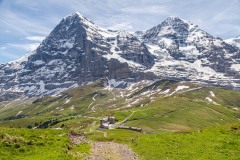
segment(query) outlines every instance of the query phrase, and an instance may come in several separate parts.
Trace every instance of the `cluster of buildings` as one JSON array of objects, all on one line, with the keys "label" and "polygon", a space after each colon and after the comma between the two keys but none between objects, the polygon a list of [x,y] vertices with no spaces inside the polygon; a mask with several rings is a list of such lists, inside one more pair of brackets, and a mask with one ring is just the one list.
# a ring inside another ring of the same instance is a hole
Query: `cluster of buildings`
[{"label": "cluster of buildings", "polygon": [[116,121],[115,117],[105,117],[100,120],[100,124],[99,128],[102,129],[111,129],[115,128],[120,129],[124,129],[136,131],[140,132],[143,130],[140,128],[134,127],[121,125],[119,126],[115,125]]}]

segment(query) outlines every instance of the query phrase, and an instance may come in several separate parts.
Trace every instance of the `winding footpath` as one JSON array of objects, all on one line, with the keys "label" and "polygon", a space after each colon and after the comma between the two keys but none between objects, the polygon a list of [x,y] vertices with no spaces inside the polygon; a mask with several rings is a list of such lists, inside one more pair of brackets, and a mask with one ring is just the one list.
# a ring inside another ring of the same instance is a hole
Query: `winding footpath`
[{"label": "winding footpath", "polygon": [[89,160],[140,160],[138,156],[126,145],[124,144],[120,144],[112,142],[94,142],[92,146],[92,151],[90,155]]}]

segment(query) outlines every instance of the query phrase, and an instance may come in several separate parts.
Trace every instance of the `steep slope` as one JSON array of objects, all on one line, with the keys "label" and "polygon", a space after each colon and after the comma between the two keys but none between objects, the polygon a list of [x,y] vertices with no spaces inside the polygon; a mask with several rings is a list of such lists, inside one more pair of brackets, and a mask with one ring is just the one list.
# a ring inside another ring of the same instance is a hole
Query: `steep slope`
[{"label": "steep slope", "polygon": [[196,25],[192,24],[181,19],[176,17],[169,17],[163,22],[159,25],[150,29],[144,34],[142,38],[144,42],[148,47],[152,54],[158,57],[156,62],[154,66],[150,69],[158,75],[166,77],[177,78],[200,81],[210,82],[216,84],[221,84],[225,86],[232,86],[239,87],[239,84],[234,84],[239,82],[239,68],[234,67],[235,65],[240,63],[240,59],[239,58],[240,54],[239,49],[224,42],[222,39],[214,37],[202,30]]},{"label": "steep slope", "polygon": [[78,13],[75,13],[64,18],[60,23],[30,56],[24,61],[19,61],[12,63],[4,64],[0,66],[1,71],[0,78],[1,89],[5,91],[14,90],[21,91],[28,95],[40,96],[58,93],[68,88],[75,87],[82,84],[94,81],[101,78],[116,79],[120,80],[132,78],[141,79],[144,77],[145,73],[138,73],[150,67],[154,64],[154,58],[148,51],[146,46],[135,37],[127,32],[113,31],[109,31],[101,29],[92,22]]}]

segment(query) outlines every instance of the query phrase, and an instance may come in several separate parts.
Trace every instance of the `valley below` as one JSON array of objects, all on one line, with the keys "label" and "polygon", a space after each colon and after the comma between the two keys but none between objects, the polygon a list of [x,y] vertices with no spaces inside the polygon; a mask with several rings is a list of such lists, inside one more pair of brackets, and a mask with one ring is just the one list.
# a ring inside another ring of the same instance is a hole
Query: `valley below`
[{"label": "valley below", "polygon": [[[124,89],[111,87],[110,81],[100,80],[93,83],[68,90],[56,95],[49,96],[41,98],[31,98],[23,97],[7,102],[2,102],[0,108],[0,131],[1,149],[0,159],[90,159],[94,160],[111,159],[223,159],[240,159],[240,153],[237,146],[240,144],[238,137],[240,133],[240,105],[240,92],[232,90],[203,85],[205,84],[160,79],[155,81],[148,81],[144,80],[138,83],[133,83]],[[100,120],[107,116],[115,117],[116,125],[109,129],[103,129],[99,128]],[[141,132],[117,128],[118,125],[125,126],[131,126],[141,128]]]}]

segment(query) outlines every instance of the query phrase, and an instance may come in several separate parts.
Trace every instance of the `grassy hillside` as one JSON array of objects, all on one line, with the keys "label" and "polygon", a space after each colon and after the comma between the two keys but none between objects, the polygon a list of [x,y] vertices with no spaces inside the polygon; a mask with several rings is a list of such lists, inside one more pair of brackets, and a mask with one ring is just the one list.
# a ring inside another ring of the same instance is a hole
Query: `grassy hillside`
[{"label": "grassy hillside", "polygon": [[240,132],[239,130],[235,130],[230,127],[219,127],[219,128],[203,130],[202,132],[193,132],[185,134],[175,134],[177,133],[167,134],[147,135],[137,138],[132,145],[135,151],[140,155],[142,159],[150,160],[151,159],[160,159],[165,160],[169,159],[174,160],[174,159],[178,160],[183,159],[193,159],[204,160],[209,159],[214,160],[225,159],[234,160],[240,159],[240,152],[238,148],[240,144],[239,136]]},{"label": "grassy hillside", "polygon": [[111,130],[105,131],[107,137],[102,134],[91,133],[87,137],[96,141],[114,141],[120,143],[125,143],[129,145],[141,158],[143,160],[161,159],[162,160],[182,160],[186,159],[197,160],[204,160],[208,159],[215,160],[223,159],[230,160],[238,160],[240,157],[240,153],[239,148],[240,142],[239,138],[240,132],[240,123],[233,125],[225,125],[217,127],[213,127],[197,131],[180,132],[174,133],[167,132],[163,132],[156,134],[144,134],[136,132],[123,130]]},{"label": "grassy hillside", "polygon": [[197,101],[184,97],[174,97],[176,98],[168,97],[160,97],[143,107],[129,110],[129,112],[133,113],[126,124],[128,126],[135,126],[143,128],[146,131],[151,131],[163,129],[174,130],[182,130],[194,128],[202,128],[210,126],[220,125],[226,123],[233,123],[238,121],[237,117],[239,113],[233,110],[223,106],[211,104],[203,101]]},{"label": "grassy hillside", "polygon": [[165,80],[160,80],[155,82],[151,82],[145,81],[131,86],[127,89],[111,89],[107,88],[103,81],[98,81],[94,83],[69,90],[59,95],[46,97],[26,103],[22,102],[18,104],[11,102],[9,103],[5,102],[0,105],[0,126],[7,127],[42,128],[57,127],[72,128],[82,130],[90,130],[89,126],[94,124],[93,129],[97,127],[100,118],[107,115],[114,115],[117,119],[120,122],[127,118],[125,125],[130,126],[142,127],[144,132],[157,132],[162,130],[177,131],[202,128],[230,123],[235,123],[239,121],[240,115],[240,92],[214,87],[206,87],[198,84],[194,84],[187,82],[180,82]]},{"label": "grassy hillside", "polygon": [[[132,131],[122,130],[114,130],[96,131],[86,134],[89,139],[95,141],[110,141],[127,144],[139,155],[142,160],[160,159],[165,160],[169,159],[173,160],[186,159],[211,159],[216,160],[221,159],[232,160],[236,160],[240,158],[240,152],[238,148],[240,144],[239,136],[240,134],[240,124],[236,124],[234,125],[226,125],[205,129],[199,131],[177,132],[178,133],[163,132],[156,134],[146,134]],[[85,157],[90,153],[90,148],[89,144],[85,143],[78,145],[71,145],[65,130],[60,130],[40,129],[36,130],[24,129],[13,129],[1,128],[0,135],[0,154],[0,159],[25,159],[23,160],[34,159],[38,160],[47,159],[65,159],[63,160],[80,159]]]},{"label": "grassy hillside", "polygon": [[67,131],[65,130],[40,129],[34,130],[26,129],[0,128],[0,160],[18,160],[22,159],[26,160],[30,160],[34,159],[39,160],[44,160],[48,159],[55,160],[69,160],[78,158],[79,159],[84,158],[86,154],[88,154],[90,150],[90,145],[88,144],[72,145],[67,135]]},{"label": "grassy hillside", "polygon": [[[90,150],[90,144],[72,145],[67,134],[71,130],[84,134],[91,140],[96,141],[111,141],[128,144],[143,159],[239,159],[240,154],[236,147],[240,144],[238,138],[239,134],[240,104],[240,92],[216,87],[210,87],[199,84],[195,84],[187,82],[180,82],[165,80],[154,81],[156,82],[145,81],[132,85],[125,89],[108,88],[104,82],[100,81],[66,91],[58,95],[45,97],[39,99],[33,98],[22,98],[9,102],[0,102],[0,127],[5,127],[0,129],[0,159],[77,159],[86,157]],[[98,130],[99,120],[104,116],[115,116],[119,125],[132,126],[144,129],[142,133],[119,129],[105,130]],[[45,153],[43,157],[41,153]]]}]

